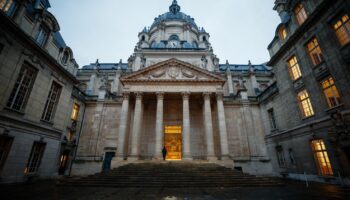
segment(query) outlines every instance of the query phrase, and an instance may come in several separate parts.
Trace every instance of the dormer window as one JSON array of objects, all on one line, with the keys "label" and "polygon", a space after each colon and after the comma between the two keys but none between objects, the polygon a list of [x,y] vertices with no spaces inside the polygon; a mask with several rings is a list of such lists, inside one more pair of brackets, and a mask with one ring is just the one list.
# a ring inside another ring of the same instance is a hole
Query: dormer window
[{"label": "dormer window", "polygon": [[0,0],[0,8],[4,13],[5,11],[6,15],[12,17],[14,15],[17,8],[17,2],[14,0]]},{"label": "dormer window", "polygon": [[175,40],[179,41],[179,37],[176,35],[171,35],[169,38],[169,42],[171,40]]},{"label": "dormer window", "polygon": [[287,36],[287,31],[285,27],[283,25],[279,30],[279,35],[282,40],[285,40],[286,39],[288,35]]},{"label": "dormer window", "polygon": [[193,42],[193,48],[198,48],[198,46],[197,42]]},{"label": "dormer window", "polygon": [[141,38],[141,41],[145,41],[145,37],[144,34]]},{"label": "dormer window", "polygon": [[203,41],[206,42],[207,42],[207,40],[206,36],[203,36]]},{"label": "dormer window", "polygon": [[35,40],[39,46],[40,45],[42,48],[45,45],[49,35],[49,31],[45,28],[42,26],[41,25],[39,29],[36,37]]},{"label": "dormer window", "polygon": [[69,56],[69,53],[66,51],[64,51],[62,59],[62,63],[65,64],[67,64]]},{"label": "dormer window", "polygon": [[305,8],[304,8],[302,3],[299,3],[294,10],[294,13],[299,25],[302,25],[306,20],[308,16],[306,12]]}]

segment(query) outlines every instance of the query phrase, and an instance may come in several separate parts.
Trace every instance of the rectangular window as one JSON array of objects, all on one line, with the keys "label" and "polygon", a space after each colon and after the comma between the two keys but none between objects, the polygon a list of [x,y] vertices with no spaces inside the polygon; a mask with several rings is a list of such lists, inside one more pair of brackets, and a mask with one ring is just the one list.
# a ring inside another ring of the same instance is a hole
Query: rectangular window
[{"label": "rectangular window", "polygon": [[77,121],[80,108],[80,106],[79,105],[75,103],[73,107],[73,109],[71,115],[71,119],[75,121]]},{"label": "rectangular window", "polygon": [[297,80],[298,79],[302,76],[298,62],[296,56],[294,56],[287,61],[288,63],[288,67],[290,75],[293,81]]},{"label": "rectangular window", "polygon": [[309,117],[314,115],[313,107],[312,106],[309,96],[308,92],[305,90],[304,90],[298,93],[298,100],[300,109],[302,113],[303,117]]},{"label": "rectangular window", "polygon": [[7,107],[18,111],[23,111],[25,107],[26,103],[28,99],[34,83],[37,74],[37,70],[31,67],[26,64],[24,64],[20,71],[19,75],[12,91],[10,95],[10,97],[7,103]]},{"label": "rectangular window", "polygon": [[324,142],[322,139],[317,139],[319,140],[314,140],[311,142],[315,160],[316,160],[317,166],[318,166],[319,174],[326,175],[333,175],[333,171],[331,165],[326,149]]},{"label": "rectangular window", "polygon": [[49,33],[43,26],[40,26],[40,27],[37,34],[36,39],[37,44],[38,44],[42,47],[44,46],[47,40]]},{"label": "rectangular window", "polygon": [[0,136],[0,172],[5,164],[6,160],[11,148],[13,140],[13,138],[5,136]]},{"label": "rectangular window", "polygon": [[284,167],[286,166],[285,155],[284,157],[283,147],[279,145],[280,146],[276,146],[277,160],[280,167]]},{"label": "rectangular window", "polygon": [[294,154],[293,149],[288,149],[288,150],[290,161],[291,164],[294,165],[296,164]]},{"label": "rectangular window", "polygon": [[54,113],[56,109],[60,94],[61,90],[61,86],[55,82],[53,82],[51,86],[47,100],[45,105],[43,114],[42,115],[42,120],[49,122],[52,122],[53,120]]},{"label": "rectangular window", "polygon": [[38,170],[40,166],[41,161],[43,156],[46,144],[41,142],[34,142],[34,144],[33,144],[29,158],[24,172],[25,174],[29,174],[36,173]]},{"label": "rectangular window", "polygon": [[7,14],[5,15],[12,17],[14,15],[17,8],[17,2],[14,0],[0,0],[0,10],[1,10]]},{"label": "rectangular window", "polygon": [[310,57],[312,61],[314,66],[315,66],[323,62],[324,61],[323,54],[320,47],[318,42],[316,38],[313,38],[307,45],[308,52]]},{"label": "rectangular window", "polygon": [[343,46],[349,43],[350,41],[350,23],[348,15],[343,15],[340,19],[333,24],[333,27],[337,36],[338,39],[341,45]]},{"label": "rectangular window", "polygon": [[303,3],[299,3],[294,10],[294,13],[299,25],[302,25],[304,23],[308,16],[305,9],[302,4]]},{"label": "rectangular window", "polygon": [[336,107],[337,106],[341,104],[340,96],[338,91],[335,85],[334,81],[332,77],[328,77],[327,79],[321,82],[322,87],[328,104],[330,108]]},{"label": "rectangular window", "polygon": [[273,109],[269,109],[268,112],[269,119],[271,128],[273,130],[277,128],[276,123],[274,112],[274,111]]}]

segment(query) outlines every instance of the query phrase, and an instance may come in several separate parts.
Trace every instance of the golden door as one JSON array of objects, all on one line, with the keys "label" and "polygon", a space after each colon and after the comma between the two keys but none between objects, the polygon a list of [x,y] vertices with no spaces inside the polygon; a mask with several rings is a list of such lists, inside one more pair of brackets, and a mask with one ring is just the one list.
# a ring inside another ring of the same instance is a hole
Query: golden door
[{"label": "golden door", "polygon": [[180,126],[166,126],[165,129],[164,139],[164,143],[167,149],[167,153],[166,160],[181,160],[182,156],[182,127]]}]

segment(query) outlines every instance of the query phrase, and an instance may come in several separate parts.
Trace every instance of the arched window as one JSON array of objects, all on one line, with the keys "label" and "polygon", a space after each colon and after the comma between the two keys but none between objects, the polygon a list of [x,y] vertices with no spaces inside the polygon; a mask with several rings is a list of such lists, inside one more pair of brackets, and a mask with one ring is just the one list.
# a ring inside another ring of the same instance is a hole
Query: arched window
[{"label": "arched window", "polygon": [[203,36],[203,41],[206,42],[207,40],[206,36]]},{"label": "arched window", "polygon": [[175,40],[179,41],[179,37],[176,35],[171,35],[169,38],[169,40]]},{"label": "arched window", "polygon": [[153,41],[151,43],[151,48],[156,48],[156,43],[157,42]]},{"label": "arched window", "polygon": [[69,56],[69,53],[66,51],[64,51],[62,59],[62,63],[65,64],[67,64]]},{"label": "arched window", "polygon": [[198,48],[198,44],[195,40],[193,43],[193,48]]},{"label": "arched window", "polygon": [[287,36],[287,31],[285,27],[283,26],[281,27],[280,27],[279,31],[279,35],[282,40],[285,40],[286,39],[288,35]]},{"label": "arched window", "polygon": [[145,41],[145,37],[144,34],[141,38],[141,41]]}]

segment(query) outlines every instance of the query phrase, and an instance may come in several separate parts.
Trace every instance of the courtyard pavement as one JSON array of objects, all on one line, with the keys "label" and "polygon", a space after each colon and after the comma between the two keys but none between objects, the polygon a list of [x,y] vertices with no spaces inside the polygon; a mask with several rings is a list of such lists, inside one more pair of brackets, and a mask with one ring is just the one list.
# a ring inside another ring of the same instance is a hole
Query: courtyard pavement
[{"label": "courtyard pavement", "polygon": [[38,181],[34,183],[4,185],[0,185],[0,199],[3,200],[125,200],[129,199],[132,200],[154,200],[152,199],[161,200],[232,200],[303,200],[329,200],[333,199],[342,200],[350,200],[350,188],[342,188],[337,186],[313,183],[311,183],[308,189],[303,182],[286,182],[286,186],[282,187],[272,187],[236,188],[96,188],[76,187],[56,186],[55,181],[49,180],[45,181]]}]

